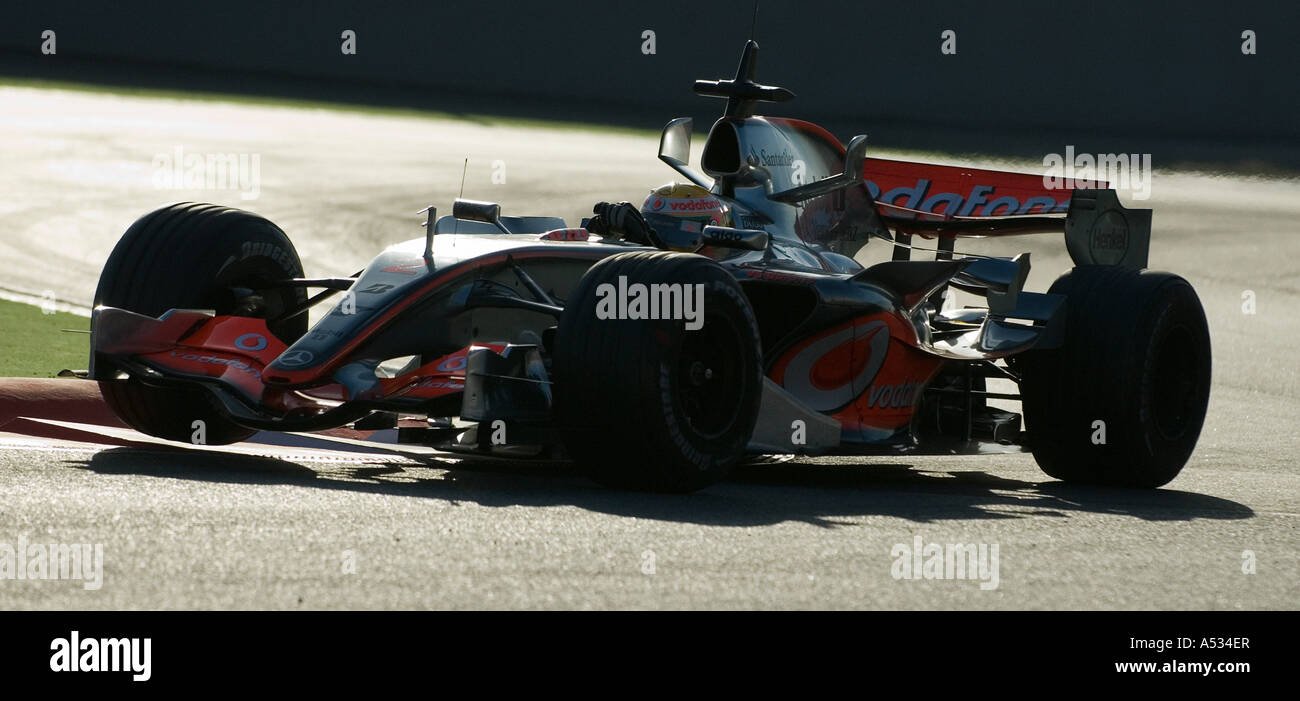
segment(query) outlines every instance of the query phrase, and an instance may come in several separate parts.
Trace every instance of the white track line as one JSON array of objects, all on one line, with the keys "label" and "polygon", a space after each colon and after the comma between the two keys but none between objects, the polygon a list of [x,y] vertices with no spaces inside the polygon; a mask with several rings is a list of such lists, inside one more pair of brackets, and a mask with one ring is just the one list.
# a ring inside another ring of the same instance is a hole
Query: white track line
[{"label": "white track line", "polygon": [[[208,452],[217,452],[309,462],[342,462],[411,461],[432,458],[452,462],[456,459],[448,455],[410,451],[397,451],[385,446],[368,446],[364,442],[302,434],[308,438],[348,444],[352,447],[373,448],[371,452],[353,450],[343,451],[260,444],[249,442],[223,446],[195,445],[167,441],[144,435],[129,429],[40,418],[19,417],[49,425],[140,443],[146,443],[173,450],[196,450]],[[40,449],[44,446],[54,449],[72,449],[101,450],[117,446],[105,446],[87,442],[34,438],[12,433],[0,433],[0,447],[20,449]]]},{"label": "white track line", "polygon": [[91,317],[91,308],[70,302],[56,299],[52,301],[38,293],[32,293],[0,287],[0,300],[4,300],[39,307],[43,310],[49,306],[53,311],[69,313],[87,318]]}]

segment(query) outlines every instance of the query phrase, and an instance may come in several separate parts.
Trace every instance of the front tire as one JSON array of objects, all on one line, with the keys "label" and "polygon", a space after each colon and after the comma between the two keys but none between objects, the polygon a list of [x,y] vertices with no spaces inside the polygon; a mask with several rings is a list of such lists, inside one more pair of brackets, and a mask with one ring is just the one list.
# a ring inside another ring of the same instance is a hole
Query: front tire
[{"label": "front tire", "polygon": [[1187,280],[1172,274],[1104,266],[1080,266],[1058,279],[1049,292],[1065,295],[1066,325],[1064,347],[1022,354],[1016,365],[1022,370],[1021,392],[1031,451],[1046,474],[1071,483],[1153,488],[1168,483],[1180,472],[1194,450],[1208,405],[1211,371],[1211,352],[1207,321],[1199,299]]},{"label": "front tire", "polygon": [[[307,299],[304,288],[258,289],[261,281],[302,276],[302,265],[294,248],[282,229],[256,214],[209,204],[180,203],[157,210],[132,223],[112,251],[99,280],[93,305],[107,305],[154,317],[174,308],[213,309],[219,315],[235,313],[237,302],[232,287],[251,288],[261,303],[258,309],[241,313],[269,319]],[[122,421],[142,433],[170,440],[191,442],[197,420],[203,422],[206,444],[228,444],[247,439],[257,431],[238,425],[220,412],[203,389],[149,387],[136,379],[103,381],[99,384],[106,403]],[[288,345],[306,333],[308,317],[304,314],[269,326],[271,332]]]},{"label": "front tire", "polygon": [[[599,262],[588,271],[566,303],[557,332],[554,353],[554,413],[564,447],[591,478],[605,485],[625,489],[674,492],[691,492],[722,480],[745,452],[757,418],[762,382],[758,328],[744,292],[731,274],[711,260],[700,255],[662,252],[638,252],[614,255]],[[691,331],[683,319],[600,319],[597,306],[622,284],[630,291],[634,285],[679,285],[683,294],[702,284],[701,326]]]}]

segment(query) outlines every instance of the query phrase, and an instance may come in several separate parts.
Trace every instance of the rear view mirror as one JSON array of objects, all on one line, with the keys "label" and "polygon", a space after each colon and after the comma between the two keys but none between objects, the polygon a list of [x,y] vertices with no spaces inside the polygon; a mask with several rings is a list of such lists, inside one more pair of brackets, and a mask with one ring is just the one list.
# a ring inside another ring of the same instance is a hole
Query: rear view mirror
[{"label": "rear view mirror", "polygon": [[692,118],[677,118],[670,121],[665,127],[662,133],[659,150],[659,159],[664,162],[693,183],[709,190],[713,184],[710,179],[689,165],[693,123]]},{"label": "rear view mirror", "polygon": [[460,219],[494,224],[500,221],[500,205],[496,203],[462,199],[457,198],[453,203],[453,217]]},{"label": "rear view mirror", "polygon": [[670,165],[684,165],[689,163],[693,120],[689,118],[677,118],[670,121],[665,127],[661,135],[659,151],[659,158]]},{"label": "rear view mirror", "polygon": [[857,135],[851,139],[846,149],[844,173],[854,184],[863,182],[867,145],[867,135]]},{"label": "rear view mirror", "polygon": [[774,201],[792,203],[801,202],[834,192],[863,182],[864,178],[863,170],[866,158],[867,137],[859,134],[851,140],[846,149],[843,171],[834,176],[767,196]]},{"label": "rear view mirror", "polygon": [[493,224],[503,233],[511,233],[502,223],[500,217],[500,205],[496,203],[456,198],[454,202],[452,215],[457,219]]}]

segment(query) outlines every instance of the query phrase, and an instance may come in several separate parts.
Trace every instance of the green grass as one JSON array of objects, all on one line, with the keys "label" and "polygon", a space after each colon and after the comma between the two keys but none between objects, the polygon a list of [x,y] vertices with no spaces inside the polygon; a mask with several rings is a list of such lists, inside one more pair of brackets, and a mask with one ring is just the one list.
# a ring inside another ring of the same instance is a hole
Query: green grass
[{"label": "green grass", "polygon": [[54,377],[62,369],[83,370],[88,366],[89,335],[85,333],[68,333],[60,329],[89,330],[89,318],[62,312],[45,315],[40,307],[0,299],[0,377]]}]

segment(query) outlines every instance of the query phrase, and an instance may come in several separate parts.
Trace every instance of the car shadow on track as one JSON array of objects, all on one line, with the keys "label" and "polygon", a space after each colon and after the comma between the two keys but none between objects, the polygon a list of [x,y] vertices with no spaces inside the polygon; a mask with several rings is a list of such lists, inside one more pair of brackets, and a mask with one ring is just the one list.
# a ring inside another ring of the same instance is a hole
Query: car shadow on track
[{"label": "car shadow on track", "polygon": [[648,494],[613,491],[590,483],[568,465],[466,460],[453,464],[442,463],[302,464],[280,459],[212,451],[115,448],[97,452],[88,459],[67,460],[65,464],[107,475],[127,475],[253,485],[282,485],[441,500],[455,505],[469,503],[490,507],[519,506],[571,506],[612,515],[697,524],[741,527],[795,521],[833,528],[856,516],[890,516],[923,523],[941,520],[980,519],[1063,518],[1077,513],[1122,515],[1150,521],[1187,521],[1197,519],[1243,519],[1255,516],[1250,507],[1218,497],[1175,490],[1131,490],[1073,486],[1055,482],[1029,482],[972,470],[947,471],[919,470],[907,464],[868,462],[832,465],[791,462],[739,468],[728,482],[691,495]]}]

